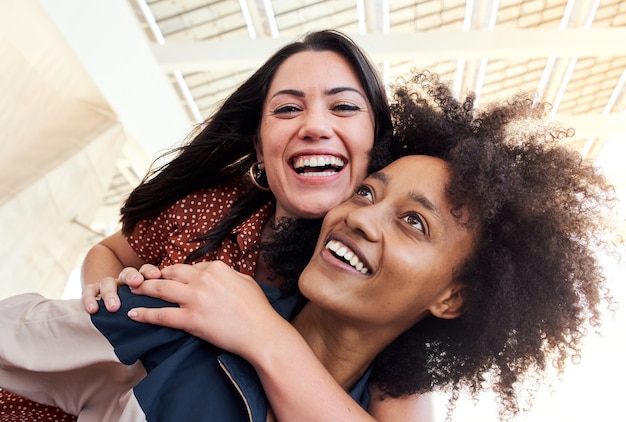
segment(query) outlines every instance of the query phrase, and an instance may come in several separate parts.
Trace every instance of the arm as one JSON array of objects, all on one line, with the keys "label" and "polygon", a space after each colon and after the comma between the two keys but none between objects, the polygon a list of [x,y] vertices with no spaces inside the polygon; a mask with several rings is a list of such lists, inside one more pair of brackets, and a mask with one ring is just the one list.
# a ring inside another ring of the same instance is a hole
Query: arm
[{"label": "arm", "polygon": [[413,421],[427,422],[431,420],[428,400],[417,395],[408,397],[382,399],[379,390],[370,386],[371,399],[368,410],[369,415],[339,386],[323,366],[297,331],[285,319],[259,317],[257,326],[252,331],[265,333],[256,344],[246,341],[246,347],[239,353],[254,366],[260,378],[273,410],[279,421],[289,421],[293,420],[317,422],[322,421],[369,421],[390,422]]},{"label": "arm", "polygon": [[[240,274],[221,262],[210,262],[194,266],[178,265],[163,269],[163,276],[171,280],[151,280],[134,289],[135,293],[145,294],[180,304],[180,308],[152,309],[139,308],[130,310],[129,316],[136,321],[163,325],[184,330],[245,358],[254,366],[261,380],[274,412],[279,420],[320,421],[375,421],[373,417],[363,410],[335,381],[321,364],[298,332],[271,307],[257,284],[249,277]],[[383,421],[415,420],[416,400],[411,398],[374,403],[373,415]],[[211,327],[211,321],[220,322]]]},{"label": "arm", "polygon": [[244,357],[255,367],[278,421],[296,420],[301,421],[377,421],[357,404],[336,382],[326,370],[297,331],[284,319],[273,328],[267,320],[263,320],[263,328],[267,333],[262,344],[248,346]]},{"label": "arm", "polygon": [[83,285],[82,299],[84,308],[90,313],[95,313],[98,308],[96,297],[101,295],[107,309],[112,312],[119,310],[120,302],[117,293],[118,284],[116,278],[125,267],[133,267],[138,268],[145,263],[135,252],[120,231],[104,239],[90,249],[86,256],[81,269],[81,277]]},{"label": "arm", "polygon": [[0,380],[0,386],[37,402],[59,407],[69,413],[83,417],[87,420],[120,420],[116,415],[124,410],[129,397],[126,393],[142,378],[145,372],[140,364],[129,366],[122,365],[109,342],[92,324],[90,315],[83,311],[80,300],[51,300],[33,293],[16,296],[0,301]]}]

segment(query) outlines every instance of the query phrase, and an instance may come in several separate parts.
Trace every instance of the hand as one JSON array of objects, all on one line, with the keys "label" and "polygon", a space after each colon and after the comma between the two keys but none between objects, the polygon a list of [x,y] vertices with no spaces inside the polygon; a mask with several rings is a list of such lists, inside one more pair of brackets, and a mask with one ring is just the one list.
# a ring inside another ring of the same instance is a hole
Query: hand
[{"label": "hand", "polygon": [[213,261],[194,265],[178,264],[162,269],[163,279],[145,281],[137,288],[132,289],[134,293],[143,294],[179,304],[179,308],[137,308],[129,311],[129,317],[136,321],[160,325],[184,330],[217,346],[245,357],[254,350],[255,346],[267,343],[272,335],[268,332],[271,320],[285,325],[288,323],[274,311],[258,284],[250,277],[239,273],[220,261]]},{"label": "hand", "polygon": [[150,264],[145,264],[138,270],[132,267],[127,267],[122,270],[117,278],[111,277],[107,277],[101,280],[100,283],[93,283],[84,286],[82,293],[82,300],[85,308],[91,315],[99,309],[96,301],[99,297],[103,300],[106,309],[110,312],[116,312],[120,307],[120,300],[117,291],[118,287],[125,284],[132,288],[138,287],[143,283],[145,279],[157,279],[161,277],[161,273],[158,267]]}]

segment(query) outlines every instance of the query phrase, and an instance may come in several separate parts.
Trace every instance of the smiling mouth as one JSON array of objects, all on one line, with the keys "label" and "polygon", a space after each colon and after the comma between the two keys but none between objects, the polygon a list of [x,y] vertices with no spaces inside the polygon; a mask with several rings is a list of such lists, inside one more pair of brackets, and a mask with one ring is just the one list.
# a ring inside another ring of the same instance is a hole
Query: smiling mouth
[{"label": "smiling mouth", "polygon": [[329,240],[325,246],[326,249],[330,250],[333,255],[339,259],[345,262],[366,276],[370,271],[356,254],[355,252],[348,247],[342,243],[336,240]]},{"label": "smiling mouth", "polygon": [[309,156],[300,156],[293,159],[293,167],[298,174],[305,176],[310,176],[323,177],[332,176],[340,172],[345,167],[345,160],[339,157],[330,155],[313,155]]}]

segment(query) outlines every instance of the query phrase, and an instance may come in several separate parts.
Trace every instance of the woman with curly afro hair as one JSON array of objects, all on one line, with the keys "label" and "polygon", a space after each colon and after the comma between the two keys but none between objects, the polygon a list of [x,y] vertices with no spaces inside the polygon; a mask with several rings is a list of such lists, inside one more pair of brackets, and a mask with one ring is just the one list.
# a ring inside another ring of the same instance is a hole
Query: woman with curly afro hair
[{"label": "woman with curly afro hair", "polygon": [[374,151],[373,168],[407,154],[422,154],[441,158],[447,162],[451,178],[446,190],[454,205],[453,212],[462,223],[481,231],[474,257],[461,269],[465,282],[463,311],[459,318],[448,320],[428,318],[414,326],[379,355],[374,366],[374,376],[386,393],[393,396],[451,388],[456,391],[464,389],[476,393],[491,383],[499,399],[501,418],[518,414],[517,393],[539,381],[544,370],[554,365],[561,371],[568,361],[581,353],[581,340],[589,327],[599,327],[602,307],[613,303],[605,286],[605,275],[597,253],[612,250],[609,240],[614,202],[613,189],[591,164],[584,162],[579,154],[562,144],[574,131],[563,129],[546,119],[547,104],[535,104],[532,95],[520,94],[506,101],[493,103],[481,109],[475,109],[475,98],[470,94],[462,101],[455,99],[448,85],[438,80],[437,76],[423,71],[396,90],[392,110],[395,128],[394,137]]},{"label": "woman with curly afro hair", "polygon": [[[320,230],[287,221],[272,241],[261,249],[286,279],[298,280],[299,293],[309,301],[301,306],[290,291],[264,291],[251,279],[218,262],[163,268],[164,280],[146,280],[131,292],[125,287],[120,290],[123,312],[110,313],[103,309],[89,318],[78,301],[49,301],[32,295],[10,299],[0,304],[0,338],[22,336],[24,318],[29,319],[30,338],[55,346],[46,336],[72,335],[80,328],[82,348],[92,344],[98,365],[109,363],[107,374],[95,378],[86,352],[53,373],[85,374],[80,382],[104,384],[110,372],[134,391],[109,391],[110,400],[102,401],[103,390],[91,398],[87,386],[52,403],[76,412],[93,411],[105,402],[108,412],[127,412],[152,420],[255,420],[334,420],[409,420],[409,416],[369,415],[342,394],[320,397],[330,391],[327,377],[332,376],[340,393],[343,387],[366,409],[370,398],[401,397],[434,391],[451,391],[450,409],[461,390],[475,394],[489,388],[497,394],[501,419],[509,419],[520,412],[520,399],[539,384],[548,367],[562,368],[581,352],[581,340],[589,327],[599,327],[602,307],[611,305],[598,253],[611,248],[607,237],[613,202],[612,190],[603,177],[577,154],[561,144],[571,133],[545,119],[546,105],[534,104],[531,96],[521,95],[476,110],[472,94],[460,102],[437,76],[421,72],[395,90],[392,112],[395,132],[372,150],[371,173],[348,200],[329,211]],[[33,358],[18,346],[0,348],[0,379],[28,397],[41,394],[34,382]],[[328,371],[315,374],[298,372],[301,362],[314,354]],[[38,330],[34,321],[50,307],[56,317]],[[309,262],[301,273],[297,267],[303,256]],[[48,371],[55,355],[49,352],[45,364]],[[101,352],[112,344],[116,354]],[[133,369],[119,369],[119,360]],[[62,393],[71,390],[67,379]]]}]

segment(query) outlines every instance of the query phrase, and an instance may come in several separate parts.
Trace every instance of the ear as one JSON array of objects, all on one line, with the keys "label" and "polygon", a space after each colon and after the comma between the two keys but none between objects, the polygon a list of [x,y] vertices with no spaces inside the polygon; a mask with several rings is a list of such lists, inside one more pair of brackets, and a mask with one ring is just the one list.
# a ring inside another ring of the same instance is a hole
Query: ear
[{"label": "ear", "polygon": [[461,283],[455,283],[441,294],[439,300],[434,303],[429,309],[433,316],[444,319],[454,319],[461,315],[464,299],[465,285]]},{"label": "ear", "polygon": [[256,134],[253,138],[253,143],[256,151],[257,161],[259,162],[263,162],[263,154],[261,142],[260,143],[259,138]]}]

